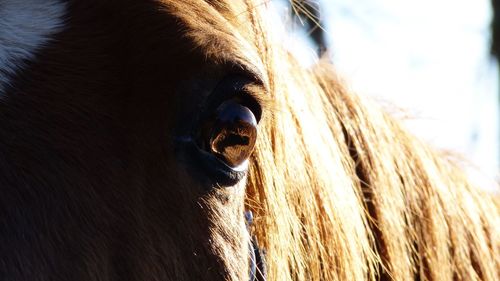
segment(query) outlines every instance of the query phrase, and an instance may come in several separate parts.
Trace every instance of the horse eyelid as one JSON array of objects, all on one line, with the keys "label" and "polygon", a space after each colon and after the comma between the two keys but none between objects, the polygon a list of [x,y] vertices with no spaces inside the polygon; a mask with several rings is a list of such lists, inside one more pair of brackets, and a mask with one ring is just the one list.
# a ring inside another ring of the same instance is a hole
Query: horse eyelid
[{"label": "horse eyelid", "polygon": [[262,115],[264,111],[265,99],[265,93],[266,93],[265,89],[262,85],[256,84],[252,84],[247,86],[246,86],[244,91],[239,96],[243,98],[243,102],[242,104],[250,108],[254,114],[258,123],[262,119]]}]

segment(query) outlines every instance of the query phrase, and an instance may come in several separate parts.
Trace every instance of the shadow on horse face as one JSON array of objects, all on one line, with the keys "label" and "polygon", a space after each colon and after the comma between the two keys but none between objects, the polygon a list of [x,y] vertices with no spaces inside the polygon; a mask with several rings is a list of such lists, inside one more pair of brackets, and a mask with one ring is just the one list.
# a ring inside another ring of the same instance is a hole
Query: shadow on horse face
[{"label": "shadow on horse face", "polygon": [[[234,35],[223,25],[206,25],[217,11],[205,2],[181,4],[177,1],[68,1],[64,26],[13,81],[1,106],[2,165],[9,165],[9,169],[2,169],[3,201],[11,227],[4,236],[2,255],[12,252],[12,258],[4,261],[6,265],[5,280],[246,280],[248,273],[248,235],[243,216],[247,162],[256,139],[256,127],[262,112],[258,100],[264,89],[254,66],[245,62],[245,56],[225,44],[220,32],[224,30],[229,38]],[[11,271],[17,261],[32,265],[19,271]],[[212,37],[212,41],[202,41],[196,34]],[[180,14],[179,7],[194,8]]]}]

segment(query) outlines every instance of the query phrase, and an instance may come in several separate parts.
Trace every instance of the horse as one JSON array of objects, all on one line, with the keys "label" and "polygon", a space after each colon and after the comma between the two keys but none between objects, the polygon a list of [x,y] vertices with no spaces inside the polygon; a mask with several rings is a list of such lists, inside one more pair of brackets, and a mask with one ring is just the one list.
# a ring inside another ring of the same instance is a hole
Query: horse
[{"label": "horse", "polygon": [[464,174],[461,163],[453,155],[435,149],[411,135],[378,104],[349,91],[328,61],[322,60],[312,67],[303,67],[282,45],[273,32],[266,0],[0,0],[0,280],[82,280],[498,280],[500,273],[500,223],[497,197],[479,190]]}]

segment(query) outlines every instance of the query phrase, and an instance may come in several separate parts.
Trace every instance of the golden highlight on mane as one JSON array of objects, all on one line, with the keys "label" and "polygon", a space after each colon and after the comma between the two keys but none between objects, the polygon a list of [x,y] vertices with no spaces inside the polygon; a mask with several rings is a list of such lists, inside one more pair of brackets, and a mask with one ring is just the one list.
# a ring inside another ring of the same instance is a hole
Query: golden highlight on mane
[{"label": "golden highlight on mane", "polygon": [[[188,35],[200,44],[214,46],[206,53],[230,50],[234,54],[243,54],[262,73],[269,90],[262,121],[259,127],[259,137],[248,177],[246,205],[255,215],[253,231],[262,247],[267,250],[268,280],[500,280],[500,227],[499,210],[492,197],[471,184],[455,162],[445,154],[433,149],[410,134],[393,118],[384,112],[379,105],[362,99],[345,89],[330,63],[322,61],[310,69],[302,68],[273,36],[266,12],[267,1],[234,1],[210,0],[210,13],[214,13],[213,23],[187,17],[188,26],[204,26],[217,30],[217,38],[192,33]],[[187,4],[177,4],[171,5],[180,15]],[[208,3],[189,5],[196,9],[204,9]]]}]

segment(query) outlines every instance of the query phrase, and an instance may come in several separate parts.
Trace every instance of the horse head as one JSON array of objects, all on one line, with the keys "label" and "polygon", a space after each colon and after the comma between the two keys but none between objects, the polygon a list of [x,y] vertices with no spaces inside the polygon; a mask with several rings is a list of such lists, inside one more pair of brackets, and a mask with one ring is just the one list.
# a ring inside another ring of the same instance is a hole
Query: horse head
[{"label": "horse head", "polygon": [[[246,280],[249,269],[249,236],[244,216],[245,185],[249,159],[257,138],[257,124],[262,117],[261,97],[265,96],[266,85],[256,51],[250,52],[248,37],[233,27],[249,17],[237,19],[236,8],[247,8],[243,2],[226,5],[217,2],[193,1],[8,1],[0,2],[0,67],[2,163],[2,216],[20,226],[2,231],[2,256],[11,255],[3,279],[24,278],[34,280],[93,280],[95,274],[121,280]],[[23,269],[16,273],[10,263],[18,262]]]},{"label": "horse head", "polygon": [[266,1],[248,0],[0,0],[0,280],[263,280],[260,247],[267,251],[267,278],[271,280],[499,280],[499,212],[491,197],[483,195],[466,177],[455,160],[417,140],[378,105],[347,91],[329,63],[323,60],[313,67],[303,67],[277,40],[267,14]]}]

